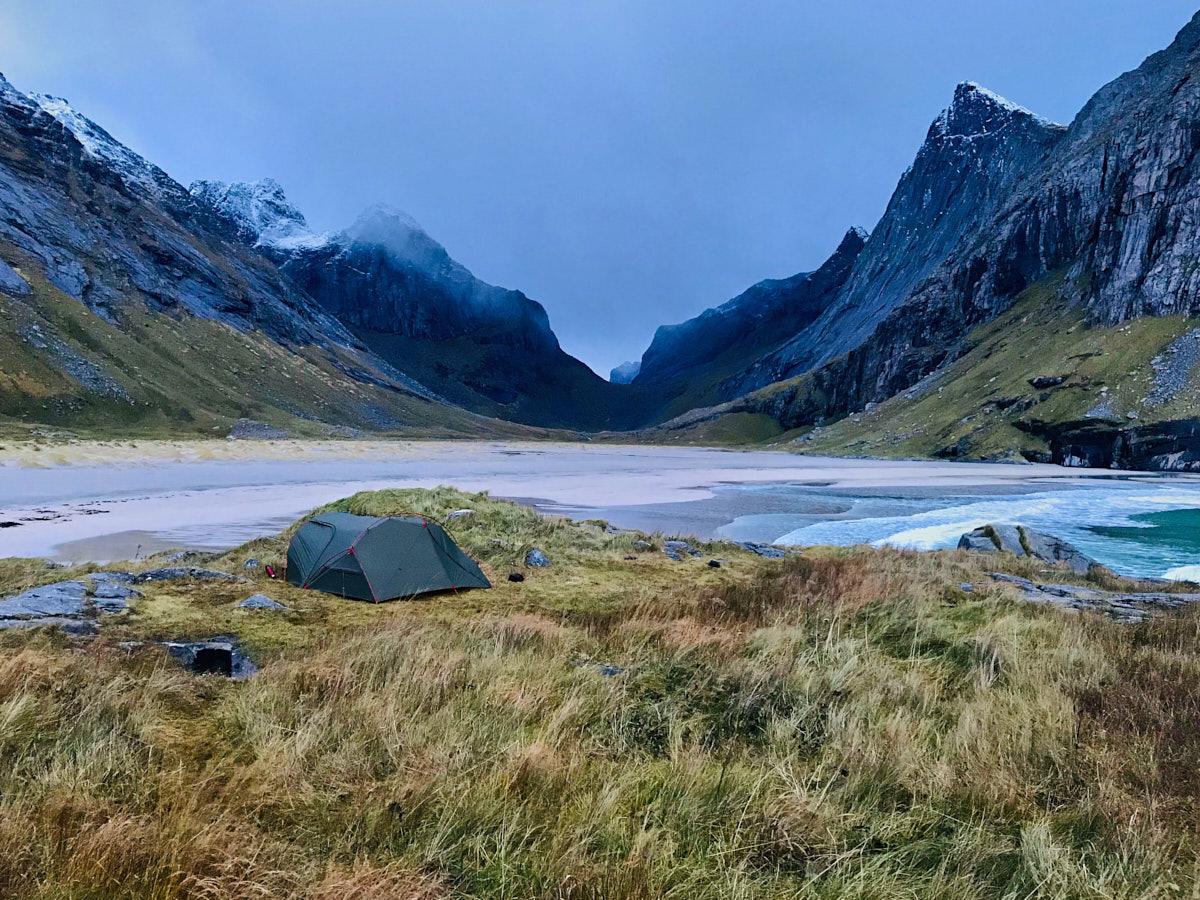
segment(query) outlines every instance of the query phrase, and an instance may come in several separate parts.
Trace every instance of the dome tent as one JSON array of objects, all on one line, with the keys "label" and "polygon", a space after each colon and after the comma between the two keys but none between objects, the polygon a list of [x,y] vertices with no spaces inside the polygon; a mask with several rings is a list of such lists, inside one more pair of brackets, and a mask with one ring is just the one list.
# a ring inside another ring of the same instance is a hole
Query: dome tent
[{"label": "dome tent", "polygon": [[436,523],[417,518],[355,516],[347,513],[323,513],[305,522],[293,537],[288,548],[286,578],[290,584],[351,598],[379,602],[441,590],[492,587],[478,566]]}]

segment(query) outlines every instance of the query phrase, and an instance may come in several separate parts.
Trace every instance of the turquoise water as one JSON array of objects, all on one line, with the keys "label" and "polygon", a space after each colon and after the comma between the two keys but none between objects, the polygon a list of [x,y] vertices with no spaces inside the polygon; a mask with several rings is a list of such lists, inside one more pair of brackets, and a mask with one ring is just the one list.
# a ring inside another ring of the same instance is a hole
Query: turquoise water
[{"label": "turquoise water", "polygon": [[1126,575],[1200,578],[1200,484],[1144,481],[1132,483],[1099,483],[1067,489],[1035,491],[1015,496],[960,496],[937,498],[895,498],[898,508],[886,515],[853,516],[855,504],[880,504],[880,497],[845,498],[853,504],[844,518],[802,525],[774,537],[777,542],[798,545],[867,543],[919,549],[941,549],[955,546],[962,533],[989,522],[1020,524],[1059,536],[1116,571]]}]

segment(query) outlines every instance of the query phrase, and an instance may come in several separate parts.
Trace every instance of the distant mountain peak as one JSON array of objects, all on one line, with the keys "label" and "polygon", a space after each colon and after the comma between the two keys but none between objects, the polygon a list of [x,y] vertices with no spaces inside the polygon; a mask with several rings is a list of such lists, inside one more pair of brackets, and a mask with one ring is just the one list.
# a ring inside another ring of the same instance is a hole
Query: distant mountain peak
[{"label": "distant mountain peak", "polygon": [[1060,128],[1064,127],[1029,110],[972,81],[964,81],[956,87],[951,104],[937,118],[929,130],[929,139],[952,137],[967,138],[996,132],[1019,120],[1051,128]]},{"label": "distant mountain peak", "polygon": [[285,250],[297,250],[321,246],[328,242],[330,236],[316,233],[310,229],[302,212],[289,200],[280,184],[272,178],[265,178],[258,181],[226,183],[214,180],[200,180],[193,183],[189,189],[192,195],[212,208],[235,228],[242,239],[257,246]]},{"label": "distant mountain peak", "polygon": [[627,361],[612,369],[610,374],[609,381],[614,384],[631,384],[640,372],[641,364],[641,360],[635,361]]}]

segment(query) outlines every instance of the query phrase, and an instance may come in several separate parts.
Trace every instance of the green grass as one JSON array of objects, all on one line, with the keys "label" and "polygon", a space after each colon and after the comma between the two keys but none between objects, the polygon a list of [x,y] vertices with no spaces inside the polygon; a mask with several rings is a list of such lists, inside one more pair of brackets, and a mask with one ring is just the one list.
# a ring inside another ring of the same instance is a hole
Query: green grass
[{"label": "green grass", "polygon": [[[244,332],[215,321],[151,311],[134,299],[115,312],[116,320],[106,320],[48,283],[33,266],[18,266],[34,290],[28,298],[0,298],[0,435],[11,438],[28,437],[32,429],[59,430],[96,438],[224,436],[237,419],[246,418],[284,428],[299,437],[328,437],[331,426],[409,436],[446,437],[541,437],[545,432],[472,414],[462,409],[349,378],[337,366],[361,368],[364,362],[347,351],[306,346],[284,347],[259,332]],[[38,348],[26,338],[33,332],[93,366],[126,396],[98,395],[65,373],[54,352]]]},{"label": "green grass", "polygon": [[[1200,784],[1194,765],[1200,722],[1200,618],[1188,614],[1130,627],[1028,604],[980,575],[984,567],[1036,575],[1028,559],[859,548],[814,550],[785,561],[763,560],[725,545],[708,545],[702,560],[674,564],[659,552],[633,553],[634,536],[546,518],[515,505],[443,489],[357,495],[330,507],[358,512],[444,514],[468,506],[477,514],[450,523],[450,531],[496,581],[496,589],[374,606],[303,592],[254,572],[245,585],[157,585],[90,642],[75,643],[52,631],[0,633],[0,895],[16,898],[437,898],[843,898],[1187,897],[1194,891]],[[150,644],[126,651],[118,641],[208,634],[237,631],[263,669],[248,683],[187,675]],[[0,584],[6,592],[63,576],[34,561],[0,560]],[[247,554],[278,563],[287,533],[237,549],[210,564],[236,572]],[[543,548],[555,564],[515,585],[504,580],[530,545]],[[260,589],[293,608],[286,614],[237,611],[236,602]],[[719,570],[705,566],[708,554],[729,560]],[[607,678],[593,662],[624,667]]]},{"label": "green grass", "polygon": [[[1060,281],[1052,279],[1027,289],[1007,313],[970,333],[965,354],[922,386],[922,391],[910,400],[904,392],[869,411],[856,414],[819,430],[804,446],[807,451],[832,454],[849,453],[891,457],[932,456],[962,441],[966,457],[1014,459],[1048,452],[1045,442],[1017,425],[1022,421],[1061,423],[1079,420],[1106,397],[1123,423],[1127,412],[1137,413],[1141,423],[1166,420],[1194,414],[1200,387],[1195,381],[1174,402],[1151,408],[1142,402],[1153,386],[1152,359],[1174,340],[1196,327],[1198,322],[1181,317],[1144,318],[1116,326],[1090,325],[1081,309],[1067,305],[1059,296]],[[1065,377],[1064,384],[1045,391],[1032,388],[1029,379],[1044,375]]]}]

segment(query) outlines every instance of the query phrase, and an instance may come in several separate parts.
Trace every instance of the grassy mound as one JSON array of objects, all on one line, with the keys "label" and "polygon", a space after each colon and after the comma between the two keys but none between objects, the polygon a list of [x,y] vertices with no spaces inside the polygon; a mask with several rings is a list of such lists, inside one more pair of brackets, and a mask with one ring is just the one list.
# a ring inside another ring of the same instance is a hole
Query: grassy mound
[{"label": "grassy mound", "polygon": [[[1035,575],[1028,559],[866,549],[815,550],[777,562],[714,543],[700,559],[679,563],[632,547],[639,536],[545,518],[515,505],[442,489],[361,494],[331,506],[357,513],[445,515],[469,506],[476,514],[447,525],[496,582],[496,589],[374,606],[300,591],[251,570],[246,584],[170,583],[154,586],[89,642],[73,642],[53,631],[0,633],[0,896],[17,898],[174,897],[420,898],[1139,897],[1191,895],[1200,780],[1194,766],[1200,723],[1200,621],[1189,614],[1130,627],[1020,603],[1007,587],[986,583],[984,567]],[[262,671],[248,682],[189,676],[150,644],[125,650],[120,641],[203,636],[236,631]],[[59,578],[32,561],[0,561],[3,592]],[[288,533],[204,564],[237,572],[246,555],[279,564]],[[503,579],[535,545],[554,562],[517,585]],[[243,612],[236,604],[259,589],[292,608],[289,613]]]}]

